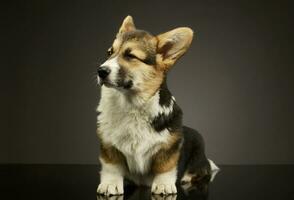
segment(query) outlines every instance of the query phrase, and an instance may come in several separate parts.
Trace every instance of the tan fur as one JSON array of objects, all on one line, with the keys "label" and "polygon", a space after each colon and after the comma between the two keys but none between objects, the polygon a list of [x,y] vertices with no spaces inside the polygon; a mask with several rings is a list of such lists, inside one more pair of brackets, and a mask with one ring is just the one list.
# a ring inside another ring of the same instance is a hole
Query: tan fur
[{"label": "tan fur", "polygon": [[119,33],[121,33],[135,30],[136,29],[134,24],[133,19],[131,16],[127,16],[124,20],[119,30]]},{"label": "tan fur", "polygon": [[163,173],[171,170],[172,169],[177,165],[179,157],[179,152],[177,152],[168,157],[167,156],[164,152],[160,150],[156,155],[154,158],[154,162],[152,166],[152,172],[155,174]]},{"label": "tan fur", "polygon": [[113,146],[110,144],[108,144],[104,143],[102,139],[99,135],[99,133],[97,129],[97,133],[100,143],[100,159],[104,159],[102,160],[106,163],[117,164],[124,164],[125,162],[125,156],[118,150]]},{"label": "tan fur", "polygon": [[157,60],[165,70],[168,70],[187,50],[189,48],[193,38],[193,32],[190,28],[184,27],[180,27],[159,35],[157,36],[156,37],[158,41],[157,50],[158,54],[157,55]]},{"label": "tan fur", "polygon": [[150,79],[153,81],[146,82],[142,89],[142,92],[139,94],[137,94],[145,99],[148,99],[154,95],[156,93],[162,82],[164,77],[164,75],[162,71],[155,71],[150,77]]},{"label": "tan fur", "polygon": [[133,44],[133,49],[131,46],[132,51],[130,52],[140,59],[143,60],[146,58],[146,53],[139,49],[135,47],[134,46]]},{"label": "tan fur", "polygon": [[112,45],[112,47],[115,55],[116,51],[117,53],[121,45],[122,41],[118,38],[116,39],[115,39]]},{"label": "tan fur", "polygon": [[104,161],[106,163],[113,163],[111,164],[120,163],[120,164],[124,163],[125,159],[125,158],[121,152],[119,151],[114,147],[110,145],[104,145],[102,142],[100,145],[100,156]]},{"label": "tan fur", "polygon": [[[181,135],[178,133],[172,133],[168,143],[163,144],[161,148],[153,157],[152,167],[151,168],[153,173],[156,174],[163,173],[169,171],[174,168],[177,164],[179,159],[180,153],[180,144],[178,145],[175,144],[177,143],[178,143],[181,138]],[[176,145],[176,147],[174,146],[175,145]]]}]

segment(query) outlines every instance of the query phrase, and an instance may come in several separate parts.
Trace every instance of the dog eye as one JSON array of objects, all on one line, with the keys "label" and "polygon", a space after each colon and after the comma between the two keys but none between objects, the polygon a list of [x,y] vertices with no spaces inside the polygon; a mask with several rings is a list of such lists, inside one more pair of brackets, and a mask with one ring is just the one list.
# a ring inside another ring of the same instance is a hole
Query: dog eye
[{"label": "dog eye", "polygon": [[111,49],[108,49],[107,53],[107,57],[110,57],[113,53],[113,47],[109,48]]},{"label": "dog eye", "polygon": [[133,58],[138,58],[134,55],[132,54],[128,54],[125,56],[132,59]]},{"label": "dog eye", "polygon": [[128,51],[126,51],[124,55],[127,59],[138,59],[138,57],[133,54],[132,54]]}]

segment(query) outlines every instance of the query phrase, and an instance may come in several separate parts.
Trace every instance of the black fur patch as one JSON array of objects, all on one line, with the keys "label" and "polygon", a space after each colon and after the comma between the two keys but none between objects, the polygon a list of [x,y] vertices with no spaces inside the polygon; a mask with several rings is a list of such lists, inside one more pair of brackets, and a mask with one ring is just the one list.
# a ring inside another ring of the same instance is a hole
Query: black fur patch
[{"label": "black fur patch", "polygon": [[148,65],[155,65],[156,63],[156,58],[155,53],[148,51],[146,52],[147,56],[145,59],[141,59],[135,56],[136,55],[129,54],[131,53],[131,49],[129,48],[127,48],[124,53],[124,58],[129,61],[134,58],[135,58]]},{"label": "black fur patch", "polygon": [[131,54],[131,49],[129,48],[127,48],[124,52],[123,54],[125,59],[129,61],[130,60],[133,58],[135,58],[130,56],[131,55],[130,52]]},{"label": "black fur patch", "polygon": [[156,64],[156,53],[153,51],[147,51],[147,55],[145,59],[141,61],[148,65],[150,65],[155,66]]},{"label": "black fur patch", "polygon": [[126,69],[124,67],[120,66],[119,69],[118,74],[118,78],[117,83],[120,87],[121,86],[125,83],[124,82],[126,76],[126,73],[124,69]]},{"label": "black fur patch", "polygon": [[167,56],[167,54],[169,50],[173,47],[173,43],[171,42],[166,42],[168,43],[164,44],[164,46],[160,48],[158,48],[158,53],[162,54],[164,60]]},{"label": "black fur patch", "polygon": [[119,87],[123,87],[125,89],[130,89],[133,85],[133,81],[131,80],[126,80],[126,71],[124,69],[126,68],[122,66],[120,66],[118,73],[118,79],[117,84]]},{"label": "black fur patch", "polygon": [[[172,112],[167,115],[163,113],[157,116],[153,119],[152,124],[153,128],[158,132],[163,131],[161,130],[167,129],[172,132],[181,131],[182,127],[182,112],[181,108],[177,105],[175,101],[174,102]],[[171,100],[172,100],[172,96],[166,85],[166,80],[164,80],[164,81],[160,88],[159,95],[160,96],[159,103],[162,106],[166,106],[166,107],[170,106]]]},{"label": "black fur patch", "polygon": [[191,174],[195,175],[195,177],[200,178],[207,176],[210,176],[211,172],[210,165],[206,157],[205,152],[205,147],[204,140],[200,133],[197,131],[191,128],[184,126],[182,132],[184,137],[184,141],[181,150],[180,158],[178,168],[178,175],[179,179],[177,180],[181,180],[181,177],[184,175],[185,171],[186,171]]},{"label": "black fur patch", "polygon": [[159,90],[159,94],[160,100],[159,98],[159,103],[161,106],[165,106],[167,107],[169,106],[171,102],[172,96],[171,92],[169,91],[167,87],[166,78],[165,78],[162,83]]},{"label": "black fur patch", "polygon": [[169,115],[161,114],[160,114],[153,119],[152,124],[153,128],[158,132],[163,131],[161,130],[167,129],[172,132],[179,131],[181,131],[182,127],[182,111],[179,106],[175,103],[174,104],[173,109],[171,113]]},{"label": "black fur patch", "polygon": [[140,39],[145,37],[149,37],[152,36],[149,32],[142,30],[137,30],[133,31],[125,32],[123,35],[123,41],[125,41],[135,39]]}]

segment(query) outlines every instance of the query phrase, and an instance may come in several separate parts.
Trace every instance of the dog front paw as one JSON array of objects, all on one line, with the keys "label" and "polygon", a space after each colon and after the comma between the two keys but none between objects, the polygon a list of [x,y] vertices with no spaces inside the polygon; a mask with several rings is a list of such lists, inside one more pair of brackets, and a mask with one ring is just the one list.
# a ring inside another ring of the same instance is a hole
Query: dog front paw
[{"label": "dog front paw", "polygon": [[109,183],[107,182],[104,182],[100,183],[97,189],[97,193],[100,194],[108,196],[113,195],[122,195],[123,193],[123,183],[121,182],[113,182]]},{"label": "dog front paw", "polygon": [[151,190],[152,194],[161,194],[166,195],[171,194],[175,194],[177,193],[177,189],[174,183],[156,183],[156,182],[152,184],[152,186]]}]

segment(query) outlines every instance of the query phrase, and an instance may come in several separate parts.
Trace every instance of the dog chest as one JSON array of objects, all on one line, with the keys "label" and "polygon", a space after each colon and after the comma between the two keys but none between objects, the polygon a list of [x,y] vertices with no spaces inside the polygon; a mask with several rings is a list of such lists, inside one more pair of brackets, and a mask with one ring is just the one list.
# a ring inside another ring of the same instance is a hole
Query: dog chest
[{"label": "dog chest", "polygon": [[113,110],[108,112],[102,112],[98,118],[99,125],[99,129],[101,130],[103,142],[104,141],[111,144],[123,153],[127,161],[128,166],[130,171],[138,173],[144,173],[148,171],[150,166],[150,161],[152,156],[158,149],[162,143],[166,142],[167,133],[164,132],[160,133],[155,132],[151,126],[147,116],[135,110],[125,112],[117,110]]}]

